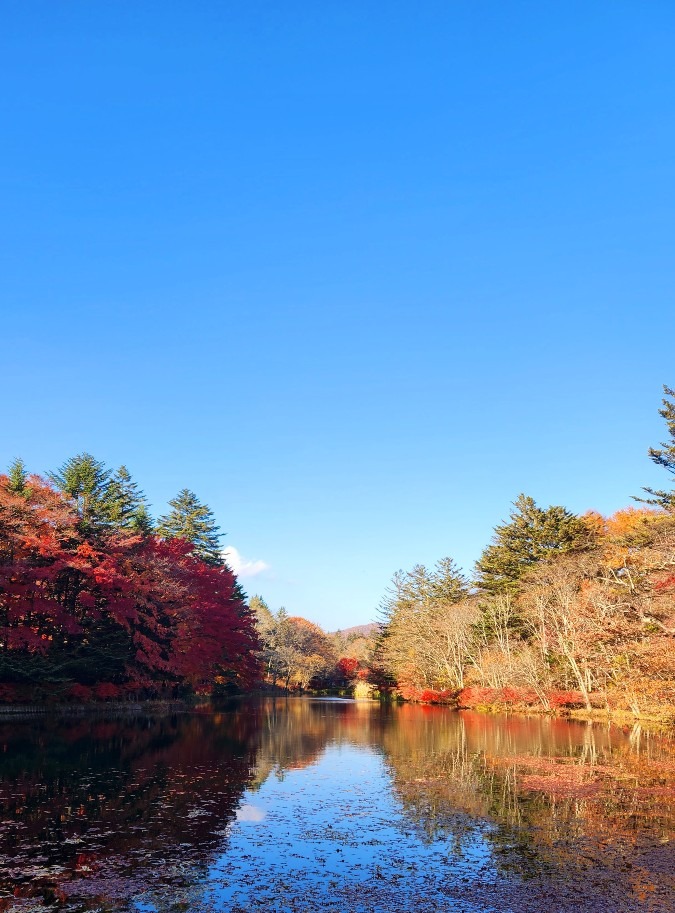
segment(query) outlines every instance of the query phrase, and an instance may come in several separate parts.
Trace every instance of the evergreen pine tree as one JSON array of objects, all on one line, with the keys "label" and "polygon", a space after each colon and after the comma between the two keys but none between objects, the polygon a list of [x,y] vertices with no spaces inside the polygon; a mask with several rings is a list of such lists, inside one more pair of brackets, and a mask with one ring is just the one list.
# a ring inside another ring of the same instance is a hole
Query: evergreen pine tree
[{"label": "evergreen pine tree", "polygon": [[134,531],[144,535],[151,535],[155,530],[154,522],[146,505],[143,503],[136,510],[132,518],[131,527]]},{"label": "evergreen pine tree", "polygon": [[[675,390],[664,385],[664,391],[663,408],[659,410],[659,414],[665,419],[670,438],[669,442],[662,442],[660,448],[649,448],[648,453],[654,463],[664,468],[675,477]],[[641,502],[660,507],[670,511],[675,511],[675,488],[670,491],[662,490],[655,490],[646,486],[643,490],[652,497],[648,498],[635,498]]]},{"label": "evergreen pine tree", "polygon": [[23,494],[27,493],[27,481],[28,475],[26,470],[24,461],[18,457],[11,464],[8,471],[8,489],[16,494]]},{"label": "evergreen pine tree", "polygon": [[530,566],[555,554],[583,547],[589,541],[589,531],[583,521],[561,506],[552,506],[546,509],[539,508],[532,498],[521,493],[514,503],[514,509],[508,522],[496,527],[492,543],[484,551],[477,564],[479,586],[484,590],[494,593],[518,593],[520,579]]},{"label": "evergreen pine tree", "polygon": [[120,466],[110,479],[105,496],[104,507],[105,514],[109,523],[116,528],[136,531],[147,534],[152,531],[152,522],[149,514],[146,497],[133,479],[125,466]]},{"label": "evergreen pine tree", "polygon": [[109,522],[107,512],[107,500],[109,492],[111,473],[102,462],[97,460],[90,454],[84,452],[69,459],[55,472],[47,473],[50,479],[58,489],[73,500],[82,522],[86,525],[105,525]]},{"label": "evergreen pine tree", "polygon": [[437,562],[432,577],[432,591],[434,599],[443,600],[447,603],[455,602],[467,596],[470,588],[469,581],[452,558],[446,557]]},{"label": "evergreen pine tree", "polygon": [[[242,585],[236,575],[234,575],[233,595],[240,601],[245,612],[248,612],[247,604],[248,596]],[[220,563],[224,563],[221,558]]]},{"label": "evergreen pine tree", "polygon": [[158,535],[164,538],[183,538],[194,545],[193,554],[211,565],[225,565],[221,552],[220,542],[222,535],[211,510],[200,502],[194,493],[184,488],[169,504],[172,510],[158,521],[157,530]]}]

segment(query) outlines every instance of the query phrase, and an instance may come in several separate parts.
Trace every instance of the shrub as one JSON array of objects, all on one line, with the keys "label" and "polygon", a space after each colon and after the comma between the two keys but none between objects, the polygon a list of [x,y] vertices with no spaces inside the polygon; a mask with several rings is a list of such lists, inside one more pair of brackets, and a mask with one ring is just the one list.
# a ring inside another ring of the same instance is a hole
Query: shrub
[{"label": "shrub", "polygon": [[549,693],[548,698],[551,708],[556,709],[573,709],[585,707],[585,702],[581,692],[575,691],[567,691],[557,690]]},{"label": "shrub", "polygon": [[70,688],[67,695],[77,701],[91,701],[93,694],[92,689],[79,683],[75,683]]},{"label": "shrub", "polygon": [[121,690],[119,687],[111,683],[105,682],[101,682],[96,685],[94,689],[95,697],[100,700],[107,700],[120,698]]}]

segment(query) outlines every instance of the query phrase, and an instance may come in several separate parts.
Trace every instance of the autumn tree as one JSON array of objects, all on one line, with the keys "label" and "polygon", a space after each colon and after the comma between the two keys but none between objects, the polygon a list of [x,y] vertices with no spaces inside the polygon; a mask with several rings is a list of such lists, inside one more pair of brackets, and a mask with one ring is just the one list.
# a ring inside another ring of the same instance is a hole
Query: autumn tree
[{"label": "autumn tree", "polygon": [[337,655],[354,659],[364,664],[368,663],[373,652],[379,632],[379,628],[374,628],[370,633],[350,632],[346,637],[341,631],[331,635],[331,640],[335,651]]},{"label": "autumn tree", "polygon": [[304,689],[308,688],[311,682],[315,679],[323,680],[333,668],[337,659],[330,640],[321,627],[303,617],[293,616],[288,619],[288,624],[294,631],[293,638],[296,651],[295,661],[291,674],[291,680]]},{"label": "autumn tree", "polygon": [[63,594],[72,602],[67,605],[56,596],[60,581],[71,568],[64,558],[66,550],[77,548],[80,541],[77,516],[67,502],[55,491],[35,478],[31,479],[29,493],[15,491],[13,479],[0,475],[0,674],[21,676],[31,667],[37,670],[53,641],[54,634],[72,634],[80,629],[77,618],[71,610],[74,593]]},{"label": "autumn tree", "polygon": [[516,499],[509,521],[496,527],[492,542],[483,552],[477,564],[479,586],[485,591],[495,593],[518,593],[522,576],[536,562],[554,555],[583,547],[589,540],[589,528],[582,520],[561,506],[554,506],[544,509],[539,507],[531,497],[522,494]]},{"label": "autumn tree", "polygon": [[188,624],[182,626],[173,648],[172,660],[176,663],[179,674],[194,687],[207,688],[214,677],[217,684],[246,689],[259,677],[259,641],[250,609],[241,597],[235,576],[226,566],[208,561],[196,556],[186,540],[170,540],[164,544],[174,548],[178,547],[185,550],[178,564],[179,582],[187,585]]},{"label": "autumn tree", "polygon": [[273,627],[275,621],[274,616],[265,600],[261,596],[255,595],[250,600],[249,606],[254,617],[258,628],[263,633],[269,630]]},{"label": "autumn tree", "polygon": [[251,614],[233,573],[223,565],[202,560],[188,539],[147,536],[125,526],[123,513],[115,526],[106,515],[106,469],[85,455],[62,468],[59,488],[34,475],[16,485],[16,474],[0,477],[0,688],[21,688],[31,698],[92,691],[109,697],[129,692],[154,694],[177,688],[207,691],[215,685],[246,688],[258,677],[260,647]]},{"label": "autumn tree", "polygon": [[269,629],[264,640],[267,651],[267,668],[274,684],[280,678],[288,690],[293,674],[301,659],[300,645],[297,628],[292,622],[285,608],[281,607],[276,615],[273,627]]},{"label": "autumn tree", "polygon": [[417,565],[408,573],[399,572],[394,576],[391,588],[381,606],[383,629],[378,655],[384,666],[397,680],[418,688],[463,687],[465,670],[473,649],[475,624],[477,620],[477,605],[469,595],[469,582],[450,558],[444,558],[431,571],[422,565]]},{"label": "autumn tree", "polygon": [[264,599],[255,594],[250,600],[249,607],[254,620],[260,643],[260,660],[264,670],[264,675],[274,684],[280,672],[278,660],[276,655],[277,631],[278,618],[272,613]]},{"label": "autumn tree", "polygon": [[183,489],[176,497],[169,502],[170,512],[159,519],[157,526],[157,534],[164,539],[181,538],[193,544],[192,553],[211,565],[224,565],[221,544],[222,534],[209,507],[201,503],[195,494],[187,489]]},{"label": "autumn tree", "polygon": [[514,658],[522,648],[522,640],[526,633],[526,625],[516,599],[512,594],[507,592],[482,595],[479,602],[475,633],[476,637],[476,647],[472,660],[474,668],[481,684],[494,688],[501,688],[514,679]]},{"label": "autumn tree", "polygon": [[[477,562],[477,590],[470,590],[466,580],[448,560],[433,573],[422,566],[396,575],[382,607],[384,626],[371,661],[371,675],[390,676],[401,694],[418,699],[427,690],[435,700],[439,689],[470,687],[481,689],[480,702],[509,705],[538,702],[547,710],[556,707],[621,707],[639,716],[646,712],[661,714],[675,706],[675,491],[645,489],[648,507],[623,509],[606,518],[594,510],[579,518],[560,505],[541,509],[532,498],[520,494],[508,521],[496,527],[494,537]],[[675,390],[666,387],[661,415],[666,421],[671,440],[649,451],[653,461],[675,475]]]},{"label": "autumn tree", "polygon": [[298,616],[289,616],[285,608],[281,607],[276,614],[271,613],[262,599],[255,597],[251,601],[251,606],[258,618],[257,628],[262,645],[262,655],[266,676],[271,683],[282,682],[287,690],[292,684],[306,690],[316,678],[325,682],[333,671],[337,658],[332,640],[318,625]]},{"label": "autumn tree", "polygon": [[[658,411],[665,421],[668,430],[669,440],[661,443],[659,448],[650,447],[648,451],[649,457],[655,464],[664,468],[671,476],[675,475],[675,390],[664,385],[664,391],[663,408]],[[675,489],[669,490],[656,490],[645,486],[644,491],[651,497],[635,499],[670,511],[675,510]]]},{"label": "autumn tree", "polygon": [[356,677],[359,667],[359,660],[352,657],[341,657],[336,664],[335,671],[336,677],[339,685],[345,687],[351,684]]}]

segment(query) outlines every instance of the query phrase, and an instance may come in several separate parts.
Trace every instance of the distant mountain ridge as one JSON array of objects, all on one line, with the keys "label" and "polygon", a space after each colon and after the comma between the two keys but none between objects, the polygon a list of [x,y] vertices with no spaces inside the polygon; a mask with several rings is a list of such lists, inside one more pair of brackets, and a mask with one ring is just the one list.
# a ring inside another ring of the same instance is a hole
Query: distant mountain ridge
[{"label": "distant mountain ridge", "polygon": [[367,637],[379,630],[380,626],[377,622],[373,622],[341,629],[337,629],[339,630],[331,633],[334,634],[340,633],[344,637],[360,636]]}]

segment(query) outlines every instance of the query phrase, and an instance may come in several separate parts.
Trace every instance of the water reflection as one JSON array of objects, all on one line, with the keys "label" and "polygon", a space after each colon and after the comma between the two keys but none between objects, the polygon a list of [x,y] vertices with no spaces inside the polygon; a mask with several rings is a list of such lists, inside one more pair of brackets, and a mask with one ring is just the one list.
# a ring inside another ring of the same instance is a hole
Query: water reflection
[{"label": "water reflection", "polygon": [[6,909],[14,904],[8,898],[40,898],[46,902],[65,902],[71,896],[123,901],[143,889],[160,873],[162,886],[171,892],[190,886],[222,844],[228,823],[233,820],[242,791],[250,781],[255,760],[256,715],[237,711],[224,715],[187,714],[100,720],[38,717],[4,723],[0,728],[0,816],[0,899]]},{"label": "water reflection", "polygon": [[365,703],[280,699],[235,703],[218,711],[111,719],[33,718],[0,724],[0,909],[12,912],[56,904],[65,909],[159,909],[372,910],[510,910],[514,913],[543,910],[670,911],[673,905],[675,759],[671,740],[639,731],[546,718],[502,717],[410,706],[388,707]]}]

